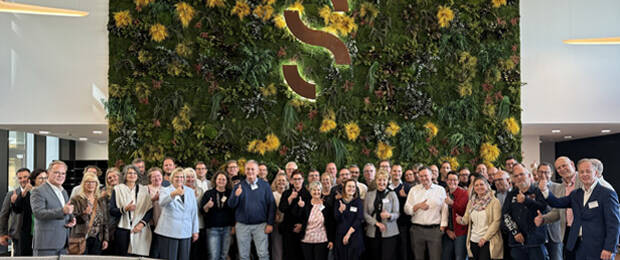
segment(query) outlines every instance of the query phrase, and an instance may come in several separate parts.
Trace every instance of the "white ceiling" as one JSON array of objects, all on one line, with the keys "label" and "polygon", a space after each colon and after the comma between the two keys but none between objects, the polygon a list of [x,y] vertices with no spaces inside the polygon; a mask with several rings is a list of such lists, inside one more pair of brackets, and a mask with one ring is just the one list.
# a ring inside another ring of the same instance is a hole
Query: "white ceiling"
[{"label": "white ceiling", "polygon": [[[620,133],[620,123],[593,123],[589,124],[522,124],[522,136],[538,136],[541,141],[549,141],[554,142],[571,140],[599,136],[614,134]],[[560,133],[553,133],[552,130],[560,130]],[[600,132],[603,130],[611,130],[607,133]]]},{"label": "white ceiling", "polygon": [[[86,142],[99,144],[107,142],[108,138],[108,129],[107,125],[93,125],[86,124],[82,125],[0,125],[0,128],[16,131],[20,131],[43,135],[53,136],[65,139],[79,141],[80,137],[89,139]],[[41,134],[40,131],[46,131],[51,132],[48,134]],[[101,131],[101,134],[92,133],[94,131]]]}]

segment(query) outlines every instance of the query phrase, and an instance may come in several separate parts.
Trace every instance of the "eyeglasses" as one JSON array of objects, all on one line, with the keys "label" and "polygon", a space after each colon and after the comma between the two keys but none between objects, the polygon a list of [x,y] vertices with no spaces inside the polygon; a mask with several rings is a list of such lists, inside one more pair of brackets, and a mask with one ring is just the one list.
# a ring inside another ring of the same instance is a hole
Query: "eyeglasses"
[{"label": "eyeglasses", "polygon": [[229,166],[226,168],[231,169],[236,169],[239,167],[237,166]]},{"label": "eyeglasses", "polygon": [[297,181],[301,181],[304,179],[302,178],[294,178],[292,180]]},{"label": "eyeglasses", "polygon": [[97,182],[95,181],[87,181],[84,183],[88,185],[89,184],[97,184]]}]

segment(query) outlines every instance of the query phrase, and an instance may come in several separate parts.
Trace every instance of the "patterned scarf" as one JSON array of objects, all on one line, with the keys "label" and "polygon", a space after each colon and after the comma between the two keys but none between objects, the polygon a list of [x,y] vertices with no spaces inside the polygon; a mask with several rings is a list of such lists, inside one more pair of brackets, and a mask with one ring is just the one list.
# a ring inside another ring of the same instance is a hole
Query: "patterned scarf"
[{"label": "patterned scarf", "polygon": [[473,196],[474,201],[473,203],[472,210],[481,211],[486,209],[492,198],[492,193],[491,191],[487,191],[483,196],[479,197],[478,194],[474,194],[474,198]]}]

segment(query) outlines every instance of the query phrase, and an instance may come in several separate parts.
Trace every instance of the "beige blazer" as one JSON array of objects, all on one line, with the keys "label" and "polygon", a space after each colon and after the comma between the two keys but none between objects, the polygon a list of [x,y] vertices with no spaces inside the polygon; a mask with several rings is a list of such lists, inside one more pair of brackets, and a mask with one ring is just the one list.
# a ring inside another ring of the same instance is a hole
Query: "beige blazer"
[{"label": "beige blazer", "polygon": [[[483,238],[489,242],[490,255],[492,259],[503,259],[503,242],[500,230],[500,223],[502,218],[501,213],[500,201],[496,198],[494,196],[485,211],[487,218],[487,222],[488,228],[486,233]],[[467,247],[469,258],[474,257],[470,248],[471,227],[472,227],[471,223],[470,214],[472,210],[473,200],[469,200],[466,210],[465,214],[462,219],[463,224],[468,225],[468,229],[466,245]]]}]

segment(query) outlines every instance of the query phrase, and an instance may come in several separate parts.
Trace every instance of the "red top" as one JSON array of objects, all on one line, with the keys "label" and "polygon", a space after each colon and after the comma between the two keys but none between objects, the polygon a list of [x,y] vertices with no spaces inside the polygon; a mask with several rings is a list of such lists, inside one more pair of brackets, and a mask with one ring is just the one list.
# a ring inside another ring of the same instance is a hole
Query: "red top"
[{"label": "red top", "polygon": [[460,225],[456,220],[456,215],[464,216],[466,208],[468,201],[468,192],[464,189],[460,187],[456,187],[458,188],[452,193],[454,197],[454,202],[452,206],[452,216],[450,216],[454,225],[454,231],[456,236],[468,235],[467,234],[468,225]]}]

